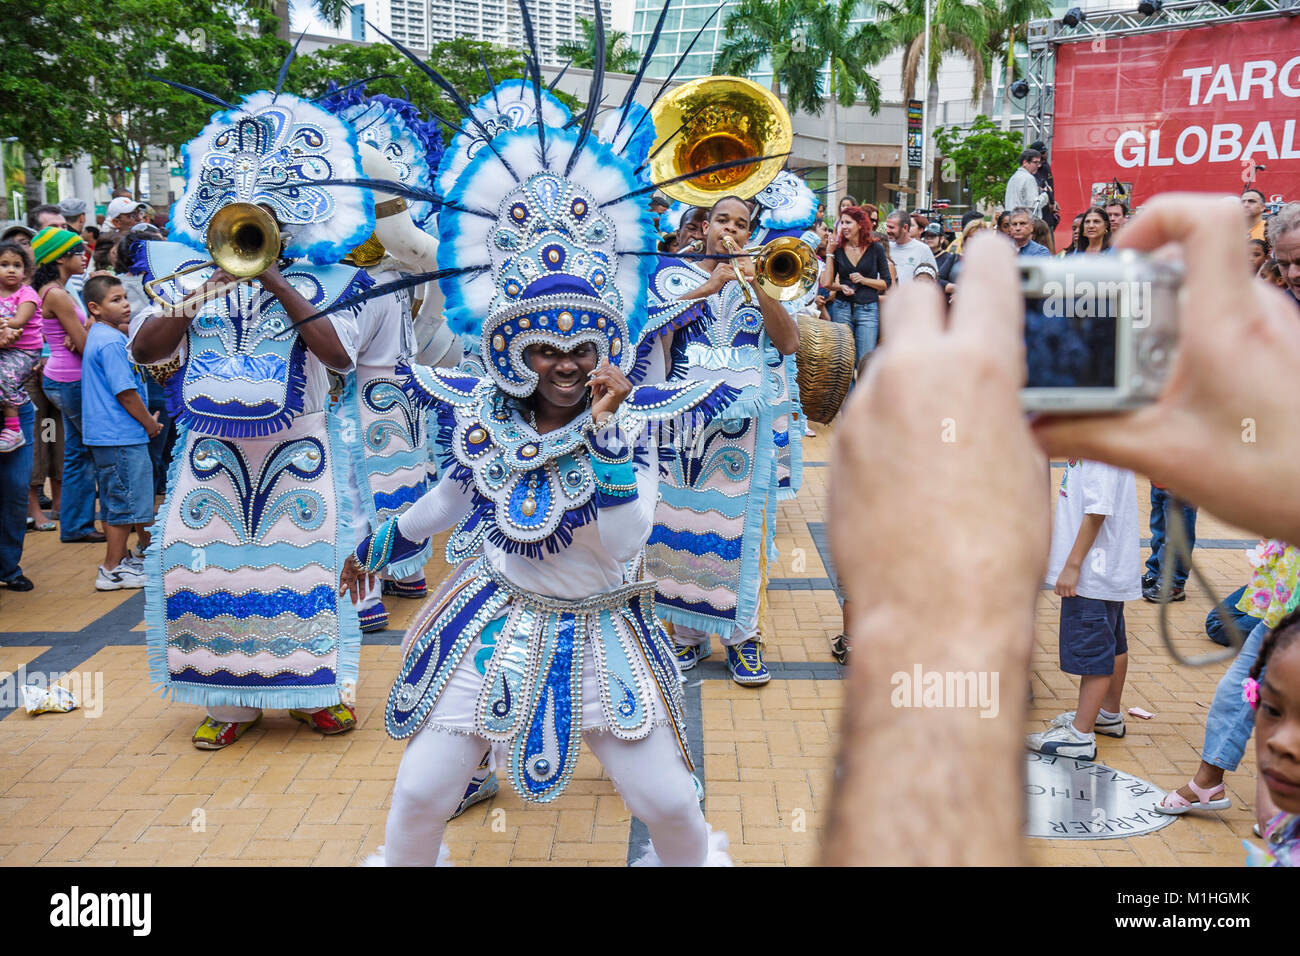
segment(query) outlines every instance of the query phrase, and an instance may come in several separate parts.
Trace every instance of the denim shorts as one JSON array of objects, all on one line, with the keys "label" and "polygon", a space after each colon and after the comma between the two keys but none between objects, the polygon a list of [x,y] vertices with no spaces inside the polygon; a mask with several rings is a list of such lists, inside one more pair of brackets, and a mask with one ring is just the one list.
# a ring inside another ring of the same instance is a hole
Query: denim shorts
[{"label": "denim shorts", "polygon": [[1124,602],[1103,600],[1077,596],[1062,598],[1059,633],[1059,650],[1061,671],[1079,676],[1113,675],[1115,657],[1128,651],[1124,618]]},{"label": "denim shorts", "polygon": [[107,525],[124,526],[134,524],[151,524],[155,518],[153,469],[148,444],[121,446],[88,446],[94,465]]}]

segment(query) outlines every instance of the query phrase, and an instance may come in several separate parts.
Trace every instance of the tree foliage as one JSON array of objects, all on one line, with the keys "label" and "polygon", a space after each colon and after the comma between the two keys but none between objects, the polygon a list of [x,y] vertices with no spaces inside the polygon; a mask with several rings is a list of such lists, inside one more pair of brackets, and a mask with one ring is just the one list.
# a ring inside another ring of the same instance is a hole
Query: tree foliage
[{"label": "tree foliage", "polygon": [[924,54],[925,32],[925,5],[931,3],[929,82],[933,88],[937,81],[940,64],[944,54],[955,53],[971,61],[974,72],[971,101],[976,102],[982,93],[987,74],[984,55],[989,29],[988,11],[984,6],[964,0],[878,0],[876,5],[877,15],[892,37],[894,47],[903,49],[902,82],[905,101],[913,98]]},{"label": "tree foliage", "polygon": [[1019,156],[1023,148],[1020,131],[1002,131],[988,117],[980,114],[969,128],[951,126],[935,128],[934,139],[942,156],[945,177],[966,178],[971,192],[972,203],[1000,203],[1004,196],[1006,183],[1019,165]]},{"label": "tree foliage", "polygon": [[[863,98],[874,113],[880,106],[879,82],[868,72],[890,49],[884,30],[872,23],[854,26],[851,22],[858,5],[857,0],[742,0],[729,10],[723,29],[724,41],[715,58],[714,73],[746,75],[766,63],[772,71],[772,90],[792,109],[820,115],[830,94],[846,107]],[[826,73],[831,77],[830,89],[824,78]]]},{"label": "tree foliage", "polygon": [[[596,40],[594,20],[579,17],[578,22],[583,34],[582,40],[565,42],[556,48],[556,54],[576,68],[589,69],[594,68]],[[631,49],[628,35],[623,31],[605,30],[605,70],[609,72],[628,73],[634,71],[642,56]]]},{"label": "tree foliage", "polygon": [[[139,190],[142,165],[156,149],[170,156],[202,129],[218,106],[150,78],[154,75],[200,89],[232,104],[257,89],[275,89],[278,71],[290,47],[275,35],[278,22],[265,0],[109,0],[91,9],[82,0],[7,0],[0,72],[0,137],[15,137],[28,152],[56,160],[71,160],[85,152],[114,186]],[[387,44],[339,44],[293,60],[283,89],[312,98],[325,93],[330,83],[341,86],[363,78],[384,76],[369,83],[368,91],[403,97],[454,125],[462,121],[458,110],[418,67]],[[521,55],[482,42],[460,39],[435,45],[427,59],[471,103],[490,89],[484,62],[494,82],[524,76]],[[572,108],[579,108],[576,99],[557,93]]]}]

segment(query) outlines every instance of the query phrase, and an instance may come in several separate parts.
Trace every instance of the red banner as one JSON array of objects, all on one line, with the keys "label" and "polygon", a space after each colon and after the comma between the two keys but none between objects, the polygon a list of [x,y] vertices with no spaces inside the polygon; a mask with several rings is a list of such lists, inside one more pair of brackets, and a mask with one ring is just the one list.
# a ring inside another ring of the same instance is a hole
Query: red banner
[{"label": "red banner", "polygon": [[1270,199],[1300,200],[1300,19],[1282,18],[1061,44],[1056,51],[1054,130],[1050,158],[1063,221],[1056,237],[1060,248],[1074,216],[1099,198],[1126,191],[1129,208],[1136,208],[1158,193],[1176,190],[1237,194],[1250,182]]}]

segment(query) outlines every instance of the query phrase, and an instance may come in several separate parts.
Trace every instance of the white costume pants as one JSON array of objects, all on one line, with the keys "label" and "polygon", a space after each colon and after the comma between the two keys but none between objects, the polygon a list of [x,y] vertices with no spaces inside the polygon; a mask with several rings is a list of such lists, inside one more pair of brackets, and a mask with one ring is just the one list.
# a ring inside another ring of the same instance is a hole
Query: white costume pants
[{"label": "white costume pants", "polygon": [[[623,741],[606,732],[587,732],[583,738],[600,761],[631,812],[647,824],[655,851],[666,866],[702,866],[709,854],[709,828],[700,809],[695,789],[670,728],[658,725],[644,741]],[[482,737],[445,732],[426,725],[411,739],[401,760],[386,828],[384,858],[388,866],[434,866],[437,861],[447,820],[457,808],[488,744]]]}]

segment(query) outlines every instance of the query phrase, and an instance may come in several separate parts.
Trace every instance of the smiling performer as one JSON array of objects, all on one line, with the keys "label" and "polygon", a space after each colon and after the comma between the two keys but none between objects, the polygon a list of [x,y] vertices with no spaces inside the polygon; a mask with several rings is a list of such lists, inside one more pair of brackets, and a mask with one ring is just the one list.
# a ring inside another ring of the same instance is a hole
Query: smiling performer
[{"label": "smiling performer", "polygon": [[[130,346],[134,361],[149,365],[177,357],[184,363],[167,383],[169,408],[181,429],[166,498],[146,560],[146,614],[151,678],[173,699],[205,706],[207,716],[192,736],[195,747],[217,750],[233,743],[269,708],[291,708],[290,715],[324,734],[344,732],[357,723],[350,701],[358,675],[360,638],[354,607],[336,597],[336,579],[353,540],[347,532],[347,451],[335,419],[326,415],[329,370],[346,374],[355,364],[356,327],[350,310],[307,322],[317,312],[372,286],[364,271],[334,263],[372,233],[374,221],[370,194],[319,184],[326,176],[359,176],[356,136],[341,120],[307,101],[277,92],[258,92],[217,115],[184,150],[187,180],[168,227],[175,242],[141,242],[139,265],[168,304],[134,321]],[[263,270],[232,288],[230,276],[209,264],[204,245]],[[181,303],[199,286],[210,296],[206,302]],[[187,266],[199,267],[187,276],[172,275]]]},{"label": "smiling performer", "polygon": [[[700,381],[631,387],[627,379],[644,319],[655,237],[634,163],[593,134],[591,114],[566,128],[540,122],[493,135],[456,176],[439,215],[439,278],[452,328],[477,338],[487,376],[415,365],[408,389],[436,410],[440,445],[449,452],[440,482],[400,517],[384,524],[346,563],[340,586],[353,591],[448,527],[447,560],[455,569],[415,618],[384,713],[389,736],[409,740],[397,776],[381,859],[389,865],[431,865],[446,854],[442,834],[488,744],[504,757],[506,778],[525,802],[547,803],[558,799],[573,775],[583,740],[602,763],[631,811],[647,824],[655,858],[669,865],[727,864],[725,834],[712,833],[699,808],[686,738],[681,687],[669,642],[655,616],[653,581],[642,580],[635,562],[651,530],[658,483],[656,433],[706,420],[735,397],[726,384]],[[540,76],[534,68],[530,84],[540,100]],[[598,74],[589,103],[600,102]]]}]

